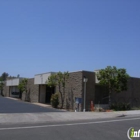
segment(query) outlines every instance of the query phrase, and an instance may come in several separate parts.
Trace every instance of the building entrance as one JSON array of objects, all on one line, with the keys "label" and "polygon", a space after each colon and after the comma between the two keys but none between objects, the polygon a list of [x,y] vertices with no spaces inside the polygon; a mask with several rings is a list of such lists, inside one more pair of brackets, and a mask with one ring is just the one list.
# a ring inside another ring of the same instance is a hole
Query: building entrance
[{"label": "building entrance", "polygon": [[50,104],[52,94],[56,93],[55,92],[55,87],[50,87],[46,85],[39,85],[39,102],[41,103],[45,103]]}]

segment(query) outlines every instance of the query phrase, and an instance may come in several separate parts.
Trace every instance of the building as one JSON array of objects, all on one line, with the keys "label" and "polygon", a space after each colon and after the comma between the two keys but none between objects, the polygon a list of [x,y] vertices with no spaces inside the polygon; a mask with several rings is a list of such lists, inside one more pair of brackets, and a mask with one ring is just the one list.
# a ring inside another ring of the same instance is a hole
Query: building
[{"label": "building", "polygon": [[39,74],[35,75],[34,80],[34,84],[38,86],[39,87],[38,96],[38,102],[43,103],[50,103],[50,101],[51,95],[55,93],[55,87],[51,87],[47,86],[46,82],[47,82],[49,76],[53,74],[55,74],[55,72],[49,72],[51,73],[47,73]]},{"label": "building", "polygon": [[21,94],[22,95],[18,88],[18,86],[20,82],[23,78],[16,78],[12,79],[6,80],[6,86],[9,87],[9,91],[8,91],[7,95],[9,95],[9,97],[21,98]]},{"label": "building", "polygon": [[[95,104],[108,104],[108,92],[107,88],[103,87],[101,87],[98,83],[99,81],[97,80],[96,73],[97,71],[93,72],[85,71],[79,71],[75,72],[71,72],[69,73],[69,77],[66,83],[65,93],[64,107],[68,109],[74,110],[78,107],[81,112],[84,108],[84,100],[85,98],[85,108],[86,110],[90,110],[91,105],[91,101]],[[20,94],[19,92],[20,92],[17,87],[21,79],[22,78],[11,79],[13,80],[7,80],[4,88],[4,92],[3,92],[5,96],[17,97],[27,101],[33,102],[46,103],[50,103],[50,101],[51,95],[58,92],[58,87],[48,87],[46,83],[47,80],[50,75],[55,74],[55,72],[51,72],[47,73],[44,73],[35,75],[34,78],[28,79],[28,86],[27,84],[28,91],[27,95],[24,93]],[[130,77],[128,83],[128,90],[120,93],[113,94],[111,95],[111,99],[112,103],[121,102],[130,103],[132,107],[133,106],[140,106],[140,78],[136,78]],[[82,103],[78,104],[77,99],[81,99]],[[84,78],[87,78],[88,80],[85,84],[84,82]],[[86,90],[86,97],[84,98],[84,94]],[[15,94],[19,93],[18,96]],[[86,83],[86,88],[85,86]]]}]

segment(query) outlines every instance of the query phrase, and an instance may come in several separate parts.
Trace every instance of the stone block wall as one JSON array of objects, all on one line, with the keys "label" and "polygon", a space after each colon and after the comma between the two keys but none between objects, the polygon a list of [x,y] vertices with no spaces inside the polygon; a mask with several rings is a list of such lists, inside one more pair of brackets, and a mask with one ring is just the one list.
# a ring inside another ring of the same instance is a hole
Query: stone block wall
[{"label": "stone block wall", "polygon": [[[94,101],[95,85],[95,74],[94,72],[82,71],[78,71],[80,72],[75,72],[69,73],[69,78],[66,83],[65,93],[64,108],[75,110],[77,108],[77,104],[75,103],[75,99],[76,97],[81,98],[82,98],[82,104],[80,104],[79,109],[79,111],[83,111],[84,92],[84,87],[83,78],[84,76],[88,78],[88,81],[86,85],[86,110],[90,110],[90,105],[91,101]],[[56,92],[59,92],[58,87],[56,87]]]},{"label": "stone block wall", "polygon": [[[81,98],[82,96],[83,91],[82,82],[82,71],[78,71],[80,72],[75,72],[69,73],[69,77],[66,83],[65,94],[64,104],[64,108],[65,108],[72,110],[76,110],[74,109],[78,106],[77,105],[75,102],[75,97],[77,97]],[[59,92],[58,87],[56,87],[56,92]],[[82,110],[81,107],[80,105],[80,110]]]},{"label": "stone block wall", "polygon": [[22,100],[26,101],[25,100],[32,102],[38,102],[39,96],[39,85],[35,85],[34,82],[34,78],[30,78],[32,79],[28,79],[27,90],[28,90],[27,95],[24,91],[22,94]]},{"label": "stone block wall", "polygon": [[130,77],[128,81],[128,87],[127,91],[124,91],[119,93],[115,93],[111,96],[112,100],[112,102],[116,103],[117,102],[130,103],[132,107],[140,107],[140,78],[138,78]]},{"label": "stone block wall", "polygon": [[108,104],[109,102],[109,97],[108,99],[109,95],[109,92],[107,87],[99,85],[100,84],[95,84],[95,94],[94,103],[97,104]]},{"label": "stone block wall", "polygon": [[9,97],[9,86],[6,86],[6,82],[3,89],[3,94],[5,97]]},{"label": "stone block wall", "polygon": [[[83,88],[82,98],[84,101],[84,82],[83,81],[84,77],[88,78],[88,80],[86,84],[86,110],[89,111],[90,111],[91,106],[91,102],[92,100],[94,104],[95,94],[95,73],[94,72],[84,71],[83,70],[82,83],[82,90]],[[83,106],[82,107],[83,109]]]},{"label": "stone block wall", "polygon": [[28,79],[28,88],[30,92],[30,96],[31,100],[29,101],[34,102],[38,102],[39,94],[39,85],[35,85],[34,82],[34,78],[30,79]]}]

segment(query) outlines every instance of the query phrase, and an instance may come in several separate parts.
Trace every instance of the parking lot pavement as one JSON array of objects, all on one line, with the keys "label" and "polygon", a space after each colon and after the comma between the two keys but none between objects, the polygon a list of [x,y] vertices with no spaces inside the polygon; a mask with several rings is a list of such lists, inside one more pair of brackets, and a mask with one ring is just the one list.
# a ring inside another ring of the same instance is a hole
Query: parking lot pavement
[{"label": "parking lot pavement", "polygon": [[48,107],[39,106],[37,105],[26,102],[25,102],[18,100],[13,100],[8,98],[2,97],[0,95],[0,113],[31,113],[46,112],[64,112],[64,111]]}]

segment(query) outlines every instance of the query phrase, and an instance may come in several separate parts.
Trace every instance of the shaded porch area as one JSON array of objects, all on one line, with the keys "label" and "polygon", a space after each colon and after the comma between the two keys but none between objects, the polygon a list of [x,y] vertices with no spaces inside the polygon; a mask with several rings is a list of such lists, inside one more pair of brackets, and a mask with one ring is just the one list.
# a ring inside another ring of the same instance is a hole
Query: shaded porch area
[{"label": "shaded porch area", "polygon": [[39,85],[39,103],[43,103],[50,104],[51,100],[52,93],[53,95],[55,92],[55,87],[50,87],[46,85]]}]

